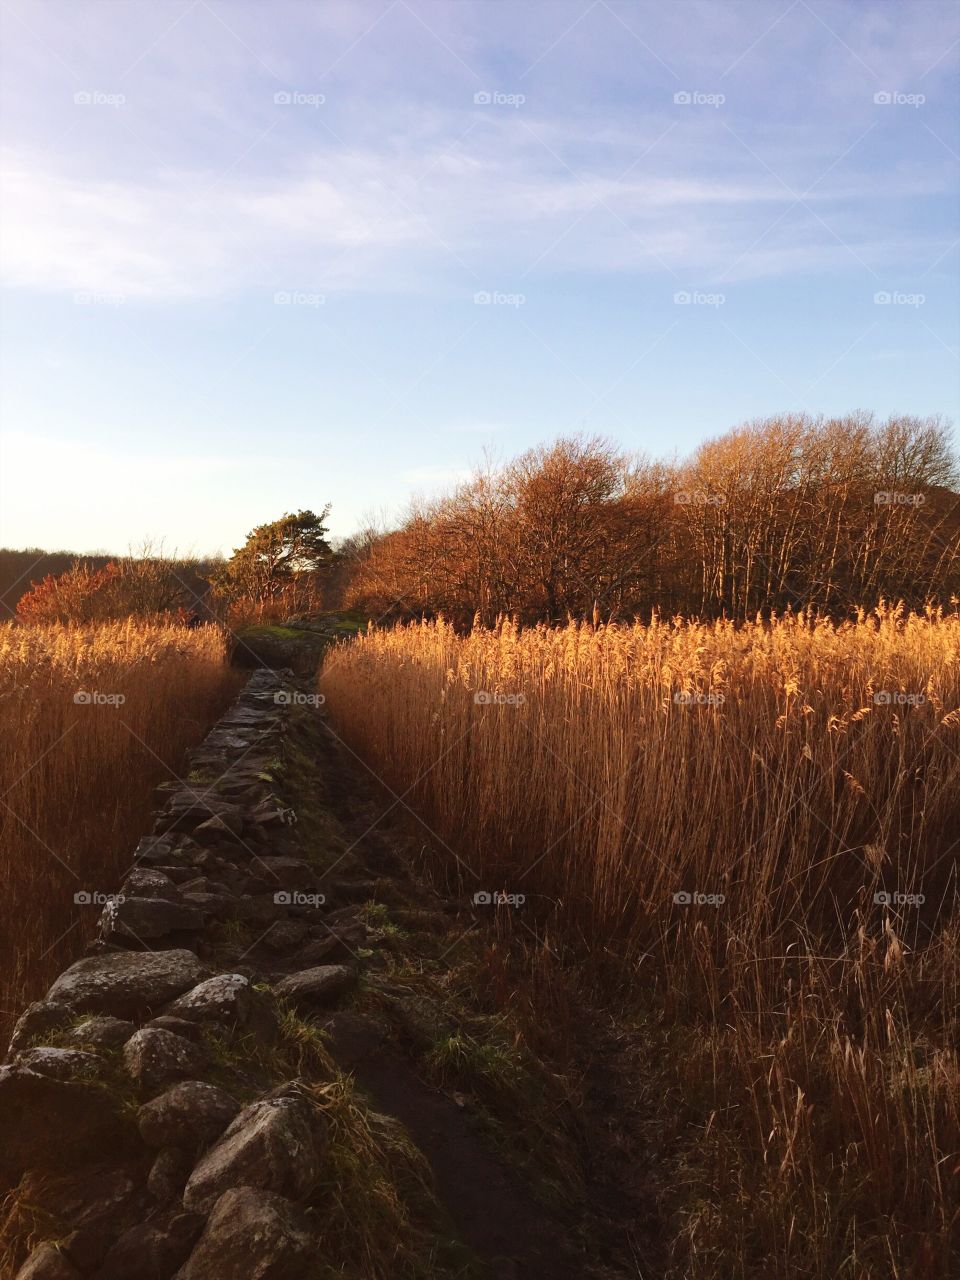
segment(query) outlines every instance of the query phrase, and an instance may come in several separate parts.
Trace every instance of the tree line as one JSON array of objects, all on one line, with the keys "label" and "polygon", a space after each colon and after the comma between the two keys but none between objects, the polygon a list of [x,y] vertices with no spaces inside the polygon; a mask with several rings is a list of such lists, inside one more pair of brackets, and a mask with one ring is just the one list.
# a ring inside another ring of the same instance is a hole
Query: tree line
[{"label": "tree line", "polygon": [[628,454],[602,438],[577,436],[531,450],[502,465],[488,460],[451,493],[431,501],[415,503],[397,529],[363,532],[340,546],[329,584],[346,605],[382,618],[444,614],[466,626],[475,615],[488,624],[504,613],[528,623],[586,617],[621,618],[649,611],[740,618],[805,606],[838,616],[887,598],[915,606],[960,595],[960,502],[957,461],[942,419],[896,416],[880,422],[866,412],[841,417],[781,416],[750,422],[700,446],[689,459],[673,463]]}]

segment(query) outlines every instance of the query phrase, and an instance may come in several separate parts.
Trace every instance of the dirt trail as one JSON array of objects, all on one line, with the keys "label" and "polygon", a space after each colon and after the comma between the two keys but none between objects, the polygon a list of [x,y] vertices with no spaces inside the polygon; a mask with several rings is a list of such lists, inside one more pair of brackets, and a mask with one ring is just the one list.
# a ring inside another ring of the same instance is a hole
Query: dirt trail
[{"label": "dirt trail", "polygon": [[[431,1164],[439,1196],[465,1243],[504,1280],[564,1280],[588,1276],[650,1280],[664,1271],[659,1245],[662,1234],[648,1180],[651,1160],[630,1095],[632,1073],[637,1066],[628,1038],[609,1028],[592,1027],[583,1060],[583,1126],[586,1136],[584,1163],[589,1185],[583,1213],[595,1243],[588,1258],[583,1255],[584,1222],[559,1221],[530,1195],[520,1174],[479,1134],[467,1112],[421,1078],[413,1061],[375,1037],[362,1021],[336,1018],[331,1026],[331,1053],[370,1095],[376,1107],[400,1119]],[[310,736],[323,803],[335,814],[347,843],[365,873],[412,904],[420,906],[426,901],[454,910],[414,875],[404,854],[402,829],[381,818],[391,799],[366,768],[340,740],[324,716]]]}]

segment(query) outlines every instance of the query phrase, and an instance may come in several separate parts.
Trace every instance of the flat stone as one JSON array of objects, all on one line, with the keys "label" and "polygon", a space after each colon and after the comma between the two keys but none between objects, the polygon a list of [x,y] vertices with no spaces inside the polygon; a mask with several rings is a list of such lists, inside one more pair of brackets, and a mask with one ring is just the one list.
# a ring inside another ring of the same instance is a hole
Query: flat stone
[{"label": "flat stone", "polygon": [[172,860],[174,841],[169,838],[149,836],[141,840],[134,852],[133,858],[134,864],[141,864],[154,865]]},{"label": "flat stone", "polygon": [[96,1076],[103,1065],[103,1060],[99,1055],[76,1049],[41,1046],[27,1049],[16,1056],[15,1065],[58,1080],[90,1079]]},{"label": "flat stone", "polygon": [[62,1036],[62,1043],[72,1046],[84,1046],[89,1045],[105,1049],[113,1049],[121,1047],[137,1029],[133,1022],[104,1015],[99,1015],[87,1019],[73,1027]]},{"label": "flat stone", "polygon": [[76,1011],[105,1012],[115,1016],[136,1015],[163,1005],[200,981],[204,975],[199,958],[191,951],[179,949],[153,952],[116,951],[87,957],[70,966],[49,989],[46,1000],[63,1004]]},{"label": "flat stone", "polygon": [[293,974],[283,979],[273,987],[276,995],[293,1000],[295,1003],[314,1006],[331,1004],[356,983],[356,971],[345,965],[322,965]]},{"label": "flat stone", "polygon": [[311,1266],[316,1267],[315,1244],[305,1219],[288,1199],[248,1186],[242,1186],[226,1191],[215,1204],[199,1241],[175,1280],[301,1280]]},{"label": "flat stone", "polygon": [[107,940],[118,937],[139,940],[160,938],[176,932],[197,931],[203,927],[203,917],[200,911],[194,906],[165,898],[122,897],[107,903],[102,914],[100,923],[101,935]]},{"label": "flat stone", "polygon": [[156,819],[155,832],[160,835],[175,832],[192,832],[203,823],[214,817],[226,818],[238,816],[243,820],[239,808],[231,802],[218,799],[213,796],[199,796],[193,792],[185,790],[174,795],[164,812]]},{"label": "flat stone", "polygon": [[201,1046],[171,1032],[156,1028],[142,1028],[124,1045],[123,1056],[124,1064],[131,1077],[144,1088],[155,1088],[178,1080],[194,1078],[201,1073],[208,1063],[209,1055]]},{"label": "flat stone", "polygon": [[191,1149],[208,1144],[221,1135],[240,1110],[240,1104],[227,1092],[203,1081],[185,1080],[173,1086],[156,1098],[140,1107],[137,1116],[138,1127],[142,1138],[148,1146],[156,1148],[171,1146]]},{"label": "flat stone", "polygon": [[182,901],[186,904],[195,908],[206,916],[210,916],[219,921],[225,921],[235,916],[237,911],[238,900],[228,894],[204,891],[185,891],[182,896]]},{"label": "flat stone", "polygon": [[193,838],[201,843],[217,842],[226,839],[232,839],[242,833],[243,827],[243,818],[239,812],[230,812],[207,819],[193,830]]},{"label": "flat stone", "polygon": [[122,882],[121,891],[125,897],[164,898],[175,901],[178,897],[178,888],[170,877],[155,867],[134,867]]},{"label": "flat stone", "polygon": [[210,1210],[222,1193],[232,1187],[247,1186],[288,1195],[294,1199],[305,1199],[319,1179],[319,1163],[314,1141],[313,1115],[308,1103],[298,1096],[254,1103],[245,1109],[233,1120],[220,1139],[200,1160],[188,1180],[184,1193],[184,1205],[188,1210],[204,1212]]}]

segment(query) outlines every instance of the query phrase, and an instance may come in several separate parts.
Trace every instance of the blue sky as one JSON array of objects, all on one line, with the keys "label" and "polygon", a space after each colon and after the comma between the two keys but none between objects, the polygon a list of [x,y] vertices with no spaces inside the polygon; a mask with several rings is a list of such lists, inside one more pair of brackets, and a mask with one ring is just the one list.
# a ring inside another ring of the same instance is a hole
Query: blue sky
[{"label": "blue sky", "polygon": [[414,493],[430,494],[461,476],[488,446],[503,457],[572,430],[601,434],[649,455],[681,454],[739,421],[784,410],[958,413],[958,8],[951,3],[634,2],[365,0],[348,4],[14,0],[3,5],[2,395],[3,473],[1,543],[120,551],[149,535],[183,551],[230,550],[253,525],[295,508],[333,503],[332,531],[346,535],[371,513],[398,514]]}]

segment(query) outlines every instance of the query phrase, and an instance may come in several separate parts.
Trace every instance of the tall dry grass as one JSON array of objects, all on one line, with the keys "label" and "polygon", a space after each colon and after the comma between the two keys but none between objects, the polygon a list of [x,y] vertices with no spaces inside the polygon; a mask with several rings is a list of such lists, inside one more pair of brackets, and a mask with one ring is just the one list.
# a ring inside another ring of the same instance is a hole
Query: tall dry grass
[{"label": "tall dry grass", "polygon": [[97,924],[97,907],[75,903],[75,893],[110,893],[149,816],[152,788],[178,768],[185,749],[198,741],[237,688],[238,678],[227,665],[224,635],[212,626],[195,629],[134,620],[87,626],[0,626],[0,949],[0,1031],[5,1031],[24,1002],[40,993],[64,964],[74,958]]},{"label": "tall dry grass", "polygon": [[960,617],[885,609],[841,626],[800,616],[743,625],[674,622],[518,631],[509,623],[461,637],[442,621],[368,633],[330,655],[320,683],[341,735],[433,830],[434,871],[465,896],[496,889],[528,896],[524,926],[545,927],[592,955],[607,978],[627,979],[662,1044],[665,1102],[680,1135],[674,1274],[695,1277],[945,1276],[959,1272],[960,1176],[960,945],[956,852],[960,828]]}]

